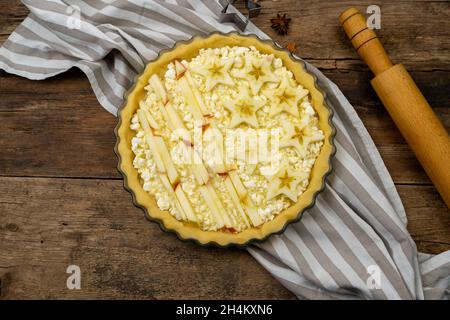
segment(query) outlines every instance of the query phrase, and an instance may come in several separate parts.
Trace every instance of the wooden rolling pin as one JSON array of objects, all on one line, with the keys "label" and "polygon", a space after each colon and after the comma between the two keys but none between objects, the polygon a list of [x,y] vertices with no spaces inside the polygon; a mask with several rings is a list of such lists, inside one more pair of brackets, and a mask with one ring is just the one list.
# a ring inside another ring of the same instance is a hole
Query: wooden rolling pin
[{"label": "wooden rolling pin", "polygon": [[340,15],[339,19],[347,35],[360,56],[369,67],[375,76],[371,83],[374,89],[390,115],[444,200],[446,204],[450,209],[450,136],[402,64],[393,65],[374,31],[368,28],[365,17],[355,8],[349,8]]}]

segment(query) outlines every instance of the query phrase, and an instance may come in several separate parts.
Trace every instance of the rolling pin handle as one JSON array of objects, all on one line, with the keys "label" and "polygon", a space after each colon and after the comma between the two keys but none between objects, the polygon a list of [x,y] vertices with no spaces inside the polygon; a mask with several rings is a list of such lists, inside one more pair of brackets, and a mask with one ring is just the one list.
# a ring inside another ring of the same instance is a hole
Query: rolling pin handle
[{"label": "rolling pin handle", "polygon": [[368,27],[365,17],[355,8],[349,8],[340,15],[339,20],[345,32],[360,56],[369,67],[374,74],[377,75],[392,67],[393,65],[378,37],[375,32]]}]

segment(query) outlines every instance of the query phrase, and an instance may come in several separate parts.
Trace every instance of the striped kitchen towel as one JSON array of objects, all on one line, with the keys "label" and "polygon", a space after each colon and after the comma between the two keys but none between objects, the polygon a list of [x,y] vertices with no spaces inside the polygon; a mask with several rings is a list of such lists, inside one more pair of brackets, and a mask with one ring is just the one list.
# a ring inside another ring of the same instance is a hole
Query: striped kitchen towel
[{"label": "striped kitchen towel", "polygon": [[[333,163],[334,171],[327,181],[326,189],[320,194],[314,207],[306,212],[302,220],[290,226],[283,235],[273,236],[263,243],[251,247],[247,250],[275,277],[299,298],[314,299],[450,299],[450,251],[435,256],[420,254],[406,228],[407,218],[394,184],[373,142],[354,109],[336,86],[319,71],[308,63],[308,70],[317,75],[321,87],[327,92],[329,103],[335,111],[334,122],[337,128],[337,153]],[[143,70],[146,61],[155,58],[159,50],[170,47],[178,40],[215,31],[229,32],[235,29],[232,24],[222,24],[218,22],[221,7],[217,0],[138,0],[124,1],[104,0],[72,1],[54,0],[48,1],[22,0],[30,11],[29,15],[11,35],[0,50],[0,69],[31,79],[44,79],[63,72],[72,67],[78,67],[86,74],[101,105],[114,115],[121,105],[123,93],[129,88],[135,75]],[[250,23],[246,31],[267,38],[265,34]]]}]

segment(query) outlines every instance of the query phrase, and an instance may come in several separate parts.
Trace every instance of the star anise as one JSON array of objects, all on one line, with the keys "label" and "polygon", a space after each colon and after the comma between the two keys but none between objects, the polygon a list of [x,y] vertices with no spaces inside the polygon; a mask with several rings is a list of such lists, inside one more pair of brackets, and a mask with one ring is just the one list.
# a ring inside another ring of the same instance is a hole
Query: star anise
[{"label": "star anise", "polygon": [[285,47],[286,49],[292,53],[295,53],[297,49],[296,44],[292,42],[288,42]]},{"label": "star anise", "polygon": [[288,31],[291,18],[287,18],[285,13],[282,15],[278,13],[277,14],[276,18],[274,18],[270,19],[271,24],[271,28],[275,30],[279,35],[286,35]]}]

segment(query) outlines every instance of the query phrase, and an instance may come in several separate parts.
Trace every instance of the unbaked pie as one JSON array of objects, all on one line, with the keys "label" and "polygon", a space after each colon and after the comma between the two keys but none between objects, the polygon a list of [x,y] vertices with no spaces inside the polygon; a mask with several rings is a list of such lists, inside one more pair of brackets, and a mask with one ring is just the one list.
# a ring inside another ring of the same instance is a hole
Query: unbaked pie
[{"label": "unbaked pie", "polygon": [[[330,138],[333,132],[329,122],[330,112],[323,104],[323,97],[315,86],[313,78],[296,62],[285,53],[252,37],[215,34],[206,39],[197,38],[188,44],[180,44],[149,65],[128,98],[128,102],[121,113],[121,122],[117,134],[128,141],[127,155],[120,153],[122,139],[117,148],[120,156],[132,160],[125,166],[122,158],[121,169],[129,180],[132,169],[135,180],[132,189],[137,188],[147,204],[137,201],[146,208],[149,216],[154,209],[165,227],[177,231],[184,229],[183,238],[193,238],[203,243],[214,242],[222,245],[232,243],[242,244],[254,238],[262,238],[267,228],[273,232],[281,230],[288,220],[287,215],[292,219],[313,202],[316,193],[322,188],[324,175],[330,171],[329,158],[333,151]],[[166,226],[169,219],[177,228]]]}]

